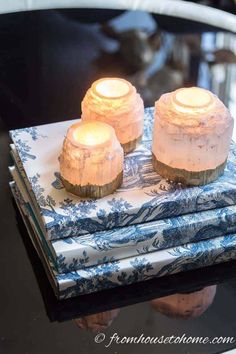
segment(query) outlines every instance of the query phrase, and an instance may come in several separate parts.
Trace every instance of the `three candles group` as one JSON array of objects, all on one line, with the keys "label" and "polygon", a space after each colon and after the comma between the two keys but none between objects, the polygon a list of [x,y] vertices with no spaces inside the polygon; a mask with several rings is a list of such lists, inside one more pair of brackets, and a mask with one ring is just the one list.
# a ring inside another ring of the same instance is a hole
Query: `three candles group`
[{"label": "three candles group", "polygon": [[[144,107],[142,99],[134,87],[128,81],[117,78],[109,78],[96,81],[87,92],[82,102],[82,120],[70,127],[65,138],[60,158],[60,169],[62,181],[66,190],[81,197],[100,198],[112,193],[121,185],[123,178],[123,171],[124,155],[134,150],[141,139],[143,134],[144,116]],[[233,120],[229,112],[221,101],[209,91],[199,88],[183,88],[171,93],[164,94],[156,103],[153,134],[152,155],[153,166],[156,171],[165,178],[189,185],[198,185],[208,183],[216,179],[224,170],[227,158],[233,126]]]}]

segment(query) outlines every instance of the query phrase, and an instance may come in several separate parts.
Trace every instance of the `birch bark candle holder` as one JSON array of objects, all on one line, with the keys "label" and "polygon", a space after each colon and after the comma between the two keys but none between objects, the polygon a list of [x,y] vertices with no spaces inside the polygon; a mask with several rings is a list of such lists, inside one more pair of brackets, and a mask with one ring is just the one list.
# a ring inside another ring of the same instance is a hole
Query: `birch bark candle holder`
[{"label": "birch bark candle holder", "polygon": [[190,88],[183,88],[171,93],[164,94],[155,104],[155,114],[152,151],[154,169],[162,176],[167,179],[187,185],[201,185],[206,184],[215,180],[223,173],[226,164],[233,128],[233,119],[224,104],[214,95],[210,91],[195,87]]},{"label": "birch bark candle holder", "polygon": [[62,151],[60,157],[60,172],[62,181],[66,190],[71,193],[84,198],[101,198],[112,193],[121,185],[123,177],[123,168],[124,152],[116,136],[114,129],[110,126],[104,123],[95,121],[96,122],[79,122],[73,125],[69,128],[63,144]]},{"label": "birch bark candle holder", "polygon": [[143,132],[144,106],[141,98],[134,87],[128,81],[118,78],[105,78],[94,82],[90,89],[87,92],[82,102],[82,120],[84,121],[95,120],[104,122],[112,126],[115,130],[117,137],[123,148],[125,153],[128,153],[135,149],[139,141],[141,140]]}]

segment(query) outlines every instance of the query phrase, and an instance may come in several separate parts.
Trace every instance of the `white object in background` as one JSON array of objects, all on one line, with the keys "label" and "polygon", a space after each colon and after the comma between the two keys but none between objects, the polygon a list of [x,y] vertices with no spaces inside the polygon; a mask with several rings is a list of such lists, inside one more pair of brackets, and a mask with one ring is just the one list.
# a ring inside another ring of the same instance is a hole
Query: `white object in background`
[{"label": "white object in background", "polygon": [[166,15],[179,18],[190,20],[224,29],[225,30],[236,33],[236,16],[227,12],[206,6],[185,1],[179,0],[101,0],[47,0],[10,0],[6,1],[1,1],[0,13],[4,13],[35,10],[48,9],[71,8],[120,9],[118,10],[140,10],[162,15]]}]

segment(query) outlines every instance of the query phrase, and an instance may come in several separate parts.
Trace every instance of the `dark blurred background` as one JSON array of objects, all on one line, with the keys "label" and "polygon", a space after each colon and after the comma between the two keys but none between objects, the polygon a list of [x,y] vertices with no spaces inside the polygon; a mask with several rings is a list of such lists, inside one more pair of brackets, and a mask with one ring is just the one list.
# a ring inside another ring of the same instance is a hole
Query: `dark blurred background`
[{"label": "dark blurred background", "polygon": [[[162,93],[184,86],[198,85],[211,89],[218,94],[231,109],[235,111],[235,96],[233,96],[235,81],[235,38],[233,34],[221,32],[219,28],[213,28],[209,26],[184,20],[140,12],[131,12],[111,10],[81,9],[68,9],[64,10],[49,10],[1,15],[0,28],[0,111],[2,125],[7,129],[77,118],[80,114],[80,103],[87,89],[95,79],[106,76],[119,76],[130,80],[142,95],[146,106],[151,106]],[[235,2],[229,1],[199,1],[203,3],[235,13]]]}]

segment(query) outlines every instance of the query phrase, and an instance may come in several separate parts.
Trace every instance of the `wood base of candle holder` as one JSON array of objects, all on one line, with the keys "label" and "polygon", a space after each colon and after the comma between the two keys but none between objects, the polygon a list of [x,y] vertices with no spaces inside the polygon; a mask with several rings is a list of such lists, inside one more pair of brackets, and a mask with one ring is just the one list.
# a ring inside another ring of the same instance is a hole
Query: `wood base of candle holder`
[{"label": "wood base of candle holder", "polygon": [[157,160],[154,154],[152,154],[152,161],[154,170],[163,177],[168,180],[185,185],[193,186],[197,186],[207,184],[215,180],[223,174],[226,164],[227,160],[223,163],[214,169],[210,169],[202,171],[188,171],[184,169],[180,169],[171,167]]},{"label": "wood base of candle holder", "polygon": [[113,193],[117,189],[120,187],[123,181],[123,171],[116,177],[117,178],[110,183],[109,183],[102,186],[94,185],[89,184],[84,186],[78,185],[74,185],[72,184],[61,176],[61,179],[64,186],[67,191],[82,198],[89,198],[96,199],[101,198]]},{"label": "wood base of candle holder", "polygon": [[121,145],[123,149],[125,154],[127,154],[133,151],[140,142],[141,142],[142,136],[139,137],[129,142],[124,144],[121,144]]}]

